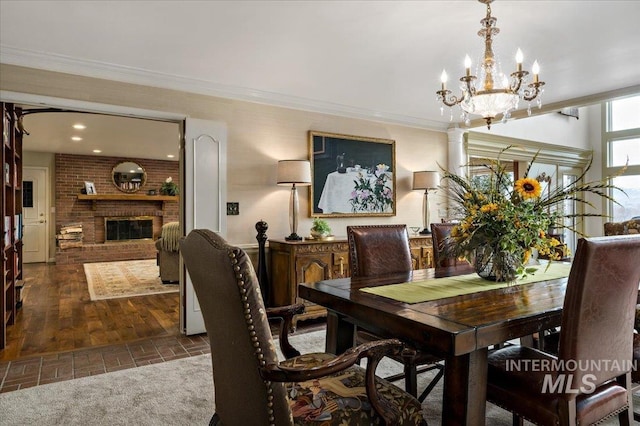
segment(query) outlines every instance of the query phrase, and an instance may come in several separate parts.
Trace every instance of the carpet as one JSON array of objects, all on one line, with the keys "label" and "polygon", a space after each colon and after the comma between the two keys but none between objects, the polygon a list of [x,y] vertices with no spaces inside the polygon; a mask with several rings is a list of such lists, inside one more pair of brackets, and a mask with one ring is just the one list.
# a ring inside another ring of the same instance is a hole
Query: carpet
[{"label": "carpet", "polygon": [[107,299],[138,296],[154,294],[179,292],[179,286],[174,284],[164,285],[161,281],[157,264],[155,259],[110,262],[84,263],[84,268],[91,300],[93,301]]},{"label": "carpet", "polygon": [[[54,425],[155,425],[207,425],[214,410],[214,395],[210,354],[193,357],[67,381],[54,383],[0,394],[0,424],[13,426],[41,424]],[[303,353],[323,351],[325,334],[324,330],[291,336],[291,343]],[[425,416],[430,426],[441,425],[442,385],[441,380],[423,404]],[[488,403],[486,425],[491,426],[512,425],[510,413]],[[386,358],[378,365],[377,374],[382,376],[401,371],[401,365]],[[431,371],[419,375],[419,389],[430,381]],[[618,423],[613,420],[603,425],[613,425]],[[397,385],[402,387],[403,383],[399,381]]]}]

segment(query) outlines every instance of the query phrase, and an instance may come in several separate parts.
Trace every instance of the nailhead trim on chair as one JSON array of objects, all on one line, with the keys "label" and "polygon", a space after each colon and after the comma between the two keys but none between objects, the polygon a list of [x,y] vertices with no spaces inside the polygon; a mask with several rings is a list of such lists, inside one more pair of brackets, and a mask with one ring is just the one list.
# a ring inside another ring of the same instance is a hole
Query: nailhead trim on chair
[{"label": "nailhead trim on chair", "polygon": [[[248,301],[246,285],[241,272],[241,268],[237,265],[238,261],[234,250],[228,250],[228,256],[230,257],[233,268],[236,273],[237,284],[239,288],[244,309],[246,323],[255,349],[255,353],[258,360],[258,364],[263,368],[266,364],[263,352],[259,342],[253,321],[251,310]],[[267,389],[267,407],[268,419],[270,423],[269,426],[275,426],[275,417],[273,407],[273,393],[272,382],[264,379],[264,383]]]},{"label": "nailhead trim on chair", "polygon": [[[597,422],[591,425],[594,426],[601,424],[617,416],[624,411],[629,409],[628,405],[625,407],[623,407],[601,419]],[[537,425],[537,423],[523,415],[518,414],[520,413],[515,412],[515,414],[519,415],[522,419]],[[511,409],[503,406],[492,401],[493,404],[513,413],[514,413]],[[557,421],[555,425],[560,425]],[[578,421],[577,425],[579,426],[580,424]]]}]

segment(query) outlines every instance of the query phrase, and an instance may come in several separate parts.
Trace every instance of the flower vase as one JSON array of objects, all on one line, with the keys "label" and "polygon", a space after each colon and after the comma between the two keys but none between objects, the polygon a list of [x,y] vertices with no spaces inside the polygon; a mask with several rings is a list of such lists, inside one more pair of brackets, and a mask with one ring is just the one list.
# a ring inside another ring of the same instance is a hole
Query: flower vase
[{"label": "flower vase", "polygon": [[313,230],[313,228],[310,232],[311,236],[316,239],[323,239],[329,236],[329,232],[325,231],[321,231]]},{"label": "flower vase", "polygon": [[511,282],[515,281],[519,264],[516,257],[512,254],[487,245],[476,248],[474,266],[476,272],[481,278],[492,281],[503,282]]}]

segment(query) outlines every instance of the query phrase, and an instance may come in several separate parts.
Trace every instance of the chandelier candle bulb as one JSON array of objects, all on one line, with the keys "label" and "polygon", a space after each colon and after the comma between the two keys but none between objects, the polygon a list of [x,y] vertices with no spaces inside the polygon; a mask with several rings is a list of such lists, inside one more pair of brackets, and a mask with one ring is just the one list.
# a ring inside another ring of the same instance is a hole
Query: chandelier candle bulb
[{"label": "chandelier candle bulb", "polygon": [[516,53],[517,71],[517,72],[521,72],[522,71],[523,57],[523,53],[519,47]]},{"label": "chandelier candle bulb", "polygon": [[446,83],[448,79],[448,77],[445,70],[443,68],[443,71],[441,75],[442,91],[446,90]]},{"label": "chandelier candle bulb", "polygon": [[467,77],[470,76],[471,59],[468,54],[465,56],[464,65],[466,69],[466,75]]},{"label": "chandelier candle bulb", "polygon": [[538,62],[536,61],[538,60],[534,61],[532,68],[532,72],[534,75],[534,83],[538,83],[539,81],[539,76],[540,68]]}]

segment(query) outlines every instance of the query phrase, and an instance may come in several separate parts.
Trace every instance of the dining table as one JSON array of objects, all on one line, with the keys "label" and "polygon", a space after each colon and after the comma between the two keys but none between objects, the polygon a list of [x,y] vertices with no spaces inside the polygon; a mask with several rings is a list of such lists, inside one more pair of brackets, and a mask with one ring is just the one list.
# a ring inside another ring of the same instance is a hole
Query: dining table
[{"label": "dining table", "polygon": [[298,284],[299,297],[327,308],[326,351],[338,355],[354,345],[356,328],[361,327],[382,337],[399,339],[409,346],[439,356],[444,362],[442,425],[485,425],[488,350],[516,338],[529,338],[535,333],[560,326],[565,291],[570,268],[569,263],[553,262],[548,266],[542,264],[535,273],[513,283],[498,283],[482,279],[475,274],[457,275],[455,268],[426,269],[382,276],[335,279]]}]

